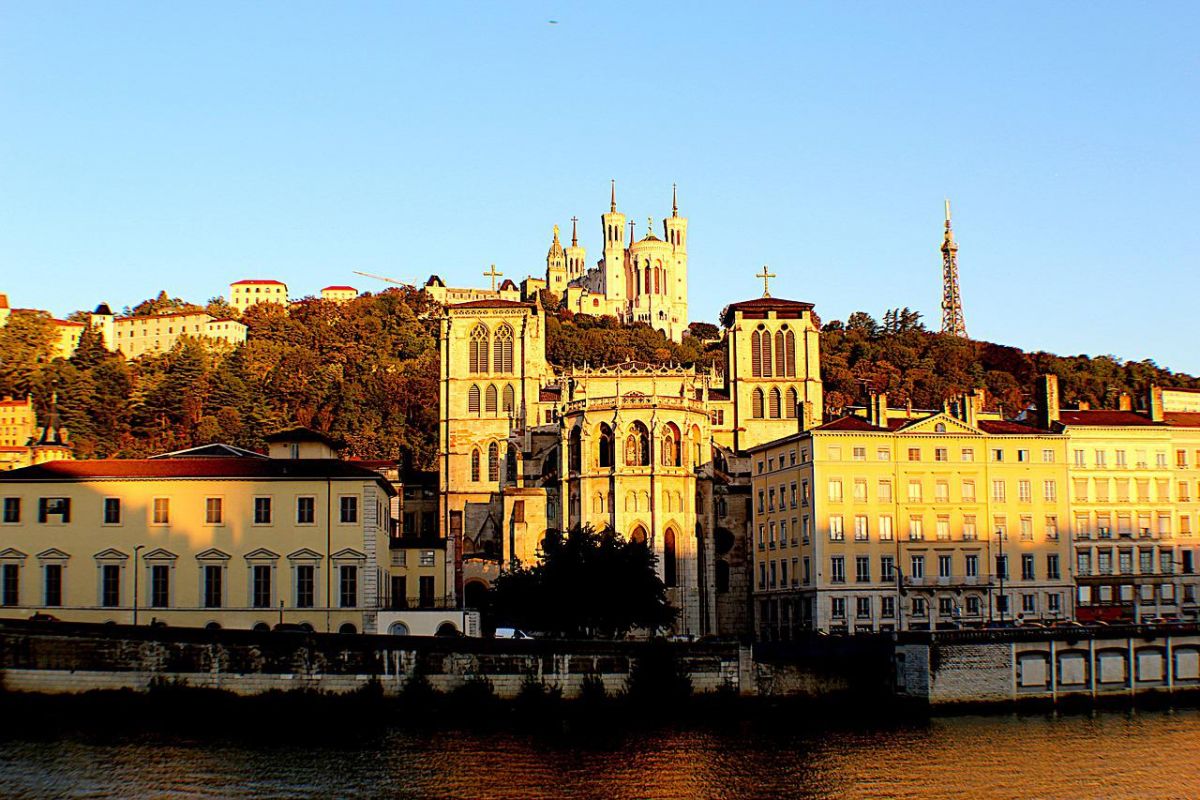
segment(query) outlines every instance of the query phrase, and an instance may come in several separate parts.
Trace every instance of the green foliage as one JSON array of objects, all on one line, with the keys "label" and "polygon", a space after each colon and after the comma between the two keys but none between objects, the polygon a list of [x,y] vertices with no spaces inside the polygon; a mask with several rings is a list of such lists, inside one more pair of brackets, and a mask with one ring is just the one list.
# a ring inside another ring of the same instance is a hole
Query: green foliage
[{"label": "green foliage", "polygon": [[24,397],[31,393],[38,371],[48,364],[53,357],[53,343],[56,335],[50,315],[41,311],[27,312],[13,312],[6,323],[0,330],[0,396]]},{"label": "green foliage", "polygon": [[552,532],[546,535],[539,563],[529,568],[519,566],[501,575],[492,587],[490,603],[500,624],[571,638],[612,638],[622,636],[635,627],[653,632],[668,627],[678,613],[667,601],[666,588],[655,572],[656,557],[645,543],[630,541],[611,529],[598,532],[589,526],[575,528],[565,536]]},{"label": "green foliage", "polygon": [[164,289],[156,297],[145,300],[132,307],[124,307],[123,316],[141,317],[187,311],[201,311],[201,308],[180,298],[170,298]]}]

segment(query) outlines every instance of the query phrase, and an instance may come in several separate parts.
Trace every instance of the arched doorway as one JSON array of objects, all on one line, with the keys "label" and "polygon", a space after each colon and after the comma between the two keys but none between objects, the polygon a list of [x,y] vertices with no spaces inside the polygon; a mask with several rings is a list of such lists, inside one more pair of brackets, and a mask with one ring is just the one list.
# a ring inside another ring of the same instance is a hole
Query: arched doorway
[{"label": "arched doorway", "polygon": [[355,625],[347,622],[341,625],[337,631],[341,634],[353,634],[357,633],[357,629]]},{"label": "arched doorway", "polygon": [[664,584],[668,587],[675,587],[677,583],[676,535],[674,528],[667,528],[663,537],[663,568]]},{"label": "arched doorway", "polygon": [[648,535],[645,527],[639,524],[635,526],[630,534],[629,541],[644,544],[647,542]]},{"label": "arched doorway", "polygon": [[446,621],[439,625],[435,633],[436,636],[441,637],[456,637],[460,635],[458,627],[452,622]]},{"label": "arched doorway", "polygon": [[464,603],[467,608],[477,610],[483,608],[486,602],[488,587],[484,581],[473,580],[467,582],[464,586]]},{"label": "arched doorway", "polygon": [[254,632],[263,633],[270,632],[271,628],[269,624],[265,622],[259,622],[254,625],[252,629]]},{"label": "arched doorway", "polygon": [[389,627],[388,631],[389,635],[398,636],[406,636],[410,635],[410,629],[404,622],[394,622]]}]

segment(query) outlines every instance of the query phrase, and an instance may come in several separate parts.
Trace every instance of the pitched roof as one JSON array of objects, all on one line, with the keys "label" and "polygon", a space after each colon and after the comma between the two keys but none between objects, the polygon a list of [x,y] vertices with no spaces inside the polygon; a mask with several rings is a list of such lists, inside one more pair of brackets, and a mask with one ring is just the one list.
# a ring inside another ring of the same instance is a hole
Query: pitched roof
[{"label": "pitched roof", "polygon": [[500,291],[515,291],[519,289],[512,279],[505,278],[500,285],[499,288]]},{"label": "pitched roof", "polygon": [[279,285],[284,286],[287,285],[280,281],[271,279],[243,279],[232,283],[231,285]]},{"label": "pitched roof", "polygon": [[345,285],[332,285],[324,287],[321,291],[357,291],[354,287]]},{"label": "pitched roof", "polygon": [[1152,421],[1146,416],[1130,411],[1126,411],[1106,409],[1086,410],[1062,409],[1059,416],[1060,423],[1066,426],[1072,425],[1087,426],[1108,426],[1112,427],[1135,426],[1155,426],[1161,424]]},{"label": "pitched roof", "polygon": [[325,433],[303,426],[298,426],[293,428],[276,432],[264,437],[264,441],[269,443],[284,442],[315,442],[324,444],[334,449],[338,449],[340,445]]},{"label": "pitched roof", "polygon": [[1176,427],[1200,427],[1200,413],[1196,412],[1165,412],[1163,421],[1168,425]]},{"label": "pitched roof", "polygon": [[[854,415],[845,415],[828,423],[818,426],[813,430],[830,431],[852,431],[875,432],[884,432],[886,429],[874,425],[864,418]],[[893,420],[904,424],[912,420]]]},{"label": "pitched roof", "polygon": [[56,461],[0,473],[0,484],[21,481],[69,482],[99,479],[264,479],[291,480],[324,479],[372,480],[385,487],[389,494],[395,494],[389,483],[377,472],[338,459],[278,459],[242,457],[222,458],[106,459],[72,461]]},{"label": "pitched roof", "polygon": [[451,309],[500,308],[534,308],[535,304],[515,301],[496,299],[482,299],[454,304],[447,307]]},{"label": "pitched roof", "polygon": [[774,312],[778,315],[786,315],[790,318],[799,317],[805,311],[811,311],[814,307],[812,303],[777,298],[768,296],[730,304],[721,312],[721,323],[727,327],[731,324],[735,312],[740,312],[745,316],[752,318],[764,318],[768,312]]},{"label": "pitched roof", "polygon": [[1034,426],[1011,420],[978,420],[977,425],[983,432],[994,435],[1031,435],[1052,433],[1050,431],[1034,427]]}]

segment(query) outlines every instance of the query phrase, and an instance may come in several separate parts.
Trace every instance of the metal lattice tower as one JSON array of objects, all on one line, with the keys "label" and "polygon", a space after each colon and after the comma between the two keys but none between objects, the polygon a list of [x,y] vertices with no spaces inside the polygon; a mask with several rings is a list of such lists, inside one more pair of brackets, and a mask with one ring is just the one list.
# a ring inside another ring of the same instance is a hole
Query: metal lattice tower
[{"label": "metal lattice tower", "polygon": [[944,240],[941,249],[943,256],[943,288],[941,332],[963,338],[968,338],[962,305],[957,266],[957,253],[958,247],[954,239],[951,223],[950,201],[946,199],[945,204],[945,223]]}]

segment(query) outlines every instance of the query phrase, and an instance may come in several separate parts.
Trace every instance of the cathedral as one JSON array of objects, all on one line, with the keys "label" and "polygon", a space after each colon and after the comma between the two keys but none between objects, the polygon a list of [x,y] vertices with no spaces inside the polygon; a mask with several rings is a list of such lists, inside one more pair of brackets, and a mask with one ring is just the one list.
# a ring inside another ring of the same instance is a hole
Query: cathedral
[{"label": "cathedral", "polygon": [[[658,559],[658,571],[680,616],[675,626],[682,635],[733,634],[748,629],[750,472],[746,449],[811,428],[822,409],[818,332],[810,304],[771,297],[764,282],[763,297],[728,305],[720,317],[728,352],[724,371],[633,363],[599,367],[558,368],[546,362],[546,314],[535,290],[524,300],[485,298],[446,306],[440,324],[439,513],[447,542],[447,578],[469,605],[508,566],[535,562],[545,533],[590,524],[648,542]],[[584,272],[582,247],[551,245],[546,281],[589,303],[596,301],[624,321],[645,321],[677,337],[686,325],[686,220],[675,213],[664,224],[665,240],[649,235],[626,246],[621,237],[625,222],[614,201],[603,217],[606,251],[598,266]]]}]

